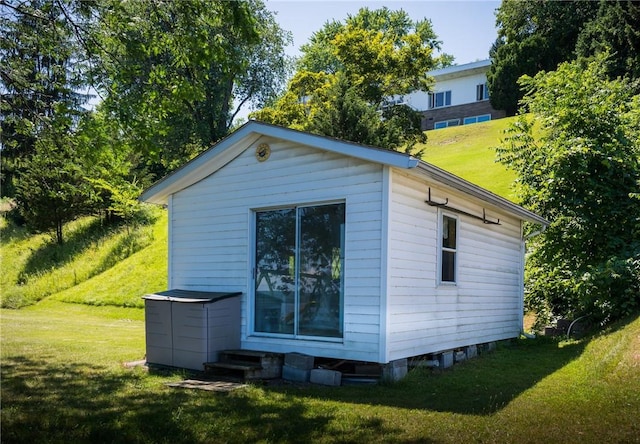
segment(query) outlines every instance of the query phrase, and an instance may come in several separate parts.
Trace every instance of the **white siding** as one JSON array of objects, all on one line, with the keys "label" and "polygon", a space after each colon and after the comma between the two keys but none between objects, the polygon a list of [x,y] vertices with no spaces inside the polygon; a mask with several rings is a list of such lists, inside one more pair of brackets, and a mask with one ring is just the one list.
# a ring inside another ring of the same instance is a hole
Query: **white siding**
[{"label": "white siding", "polygon": [[487,208],[487,218],[493,220],[499,218],[501,225],[489,225],[465,215],[449,213],[458,219],[457,274],[456,284],[439,284],[438,222],[440,211],[426,204],[427,192],[430,186],[432,199],[441,203],[448,197],[450,206],[482,217],[483,208],[460,193],[394,170],[390,211],[390,233],[388,281],[388,293],[387,360],[391,360],[518,336],[521,326],[520,314],[522,291],[521,234],[519,220]]},{"label": "white siding", "polygon": [[[262,138],[250,146],[224,167],[205,179],[174,195],[171,200],[170,229],[171,281],[173,288],[206,291],[242,291],[242,335],[241,344],[243,348],[279,352],[295,351],[320,356],[378,361],[380,342],[380,294],[382,195],[383,166],[278,140]],[[253,285],[251,270],[253,249],[252,210],[279,206],[340,201],[346,201],[344,337],[342,342],[286,340],[251,335],[250,297]],[[269,142],[272,152],[267,162],[257,162],[254,153],[255,147],[261,142]]]},{"label": "white siding", "polygon": [[[487,81],[485,73],[478,73],[462,77],[436,81],[432,92],[438,92],[451,91],[451,106],[462,105],[477,102],[476,89],[477,85],[483,84]],[[429,93],[421,91],[417,91],[404,96],[404,102],[415,110],[424,111],[429,109]]]}]

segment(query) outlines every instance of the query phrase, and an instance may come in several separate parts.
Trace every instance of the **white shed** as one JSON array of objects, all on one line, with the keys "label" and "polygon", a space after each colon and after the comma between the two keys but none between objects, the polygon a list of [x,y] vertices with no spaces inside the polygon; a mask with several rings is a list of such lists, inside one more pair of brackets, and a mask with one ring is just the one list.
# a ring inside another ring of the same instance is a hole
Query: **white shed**
[{"label": "white shed", "polygon": [[547,220],[501,197],[409,155],[328,138],[251,120],[225,139],[142,193],[142,201],[166,205],[169,212],[169,287],[177,290],[240,293],[240,345],[241,349],[280,353],[297,352],[314,356],[381,363],[519,336],[522,328],[524,248],[523,221],[546,225]]}]

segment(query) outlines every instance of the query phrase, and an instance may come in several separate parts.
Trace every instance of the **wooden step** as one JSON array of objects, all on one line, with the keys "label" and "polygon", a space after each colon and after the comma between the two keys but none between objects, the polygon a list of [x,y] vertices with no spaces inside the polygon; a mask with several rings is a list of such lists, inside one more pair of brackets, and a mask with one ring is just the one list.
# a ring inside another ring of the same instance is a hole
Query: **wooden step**
[{"label": "wooden step", "polygon": [[235,372],[236,376],[241,377],[246,380],[251,379],[271,379],[281,377],[283,360],[282,354],[249,350],[224,350],[219,353],[219,361],[204,363],[205,372]]}]

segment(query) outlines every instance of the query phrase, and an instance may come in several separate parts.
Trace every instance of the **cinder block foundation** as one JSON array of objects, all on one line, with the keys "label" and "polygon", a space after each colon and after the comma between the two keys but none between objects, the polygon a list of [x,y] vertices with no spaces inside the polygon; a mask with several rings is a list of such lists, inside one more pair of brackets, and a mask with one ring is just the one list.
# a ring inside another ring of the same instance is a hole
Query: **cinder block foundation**
[{"label": "cinder block foundation", "polygon": [[477,357],[478,353],[477,347],[476,345],[473,345],[466,347],[466,353],[467,359],[472,359],[476,357]]},{"label": "cinder block foundation", "polygon": [[400,359],[391,362],[383,366],[383,379],[390,381],[398,381],[406,376],[408,371],[408,359]]},{"label": "cinder block foundation", "polygon": [[314,363],[314,357],[309,355],[295,352],[285,354],[284,361],[284,365],[292,368],[304,370],[309,370],[313,369]]},{"label": "cinder block foundation", "polygon": [[310,375],[311,371],[297,368],[285,364],[282,368],[282,377],[284,380],[296,382],[310,382]]},{"label": "cinder block foundation", "polygon": [[452,367],[454,363],[454,360],[453,351],[449,351],[441,352],[438,358],[439,362],[439,368],[443,369]]},{"label": "cinder block foundation", "polygon": [[339,371],[323,369],[312,369],[310,372],[310,382],[312,383],[330,386],[341,386],[341,379],[342,375]]}]

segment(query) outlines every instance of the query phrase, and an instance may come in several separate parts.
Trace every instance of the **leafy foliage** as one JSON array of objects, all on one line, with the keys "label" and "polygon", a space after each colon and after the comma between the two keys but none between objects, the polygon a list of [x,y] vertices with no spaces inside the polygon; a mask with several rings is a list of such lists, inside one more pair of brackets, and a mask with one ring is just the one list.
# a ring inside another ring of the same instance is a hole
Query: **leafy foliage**
[{"label": "leafy foliage", "polygon": [[[589,313],[605,321],[618,318],[640,308],[640,219],[640,200],[634,198],[640,187],[640,98],[637,94],[638,85],[625,80],[607,80],[604,55],[584,67],[577,62],[560,64],[557,71],[524,78],[521,83],[530,93],[523,100],[532,112],[531,117],[522,116],[510,130],[502,147],[498,149],[499,160],[518,173],[518,190],[523,204],[552,222],[544,233],[534,238],[527,266],[527,302],[531,308],[563,316]],[[532,130],[535,125],[541,136],[535,139]]]},{"label": "leafy foliage", "polygon": [[86,58],[79,55],[81,51],[74,29],[68,18],[68,14],[73,14],[80,20],[87,13],[81,2],[59,2],[38,0],[24,1],[8,0],[0,6],[0,33],[3,37],[0,41],[0,92],[2,96],[0,103],[1,145],[3,165],[2,172],[2,196],[12,196],[21,172],[25,166],[24,161],[36,152],[36,142],[42,133],[47,131],[56,119],[77,119],[82,113],[81,105],[89,99],[82,91],[88,85]]},{"label": "leafy foliage", "polygon": [[540,71],[553,71],[559,63],[574,59],[574,51],[581,30],[586,23],[595,17],[598,6],[598,2],[568,1],[537,1],[523,2],[516,0],[504,0],[497,12],[496,21],[498,29],[498,37],[490,52],[492,64],[487,74],[492,106],[497,109],[504,109],[508,115],[514,115],[524,94],[518,87],[517,80],[522,75],[534,75]]},{"label": "leafy foliage", "polygon": [[377,10],[362,8],[357,15],[348,17],[343,23],[335,21],[326,23],[324,27],[312,35],[309,42],[301,47],[303,54],[298,62],[297,71],[290,81],[286,92],[270,106],[253,114],[256,119],[362,143],[397,149],[408,145],[408,151],[418,142],[425,140],[417,113],[406,107],[399,106],[394,109],[386,106],[389,99],[418,90],[428,90],[432,82],[425,73],[437,66],[451,63],[452,58],[446,55],[436,58],[433,53],[441,47],[428,20],[413,22],[404,11],[392,11],[385,7]]},{"label": "leafy foliage", "polygon": [[82,167],[77,161],[73,137],[68,135],[65,127],[48,130],[40,134],[35,145],[35,153],[26,160],[25,167],[17,187],[16,198],[20,211],[28,226],[37,231],[54,229],[58,245],[64,242],[63,232],[64,224],[90,212],[96,199],[93,189],[85,179]]},{"label": "leafy foliage", "polygon": [[597,16],[595,19],[586,24],[579,37],[576,48],[577,56],[588,57],[594,54],[607,52],[613,55],[606,60],[606,70],[609,78],[623,77],[640,78],[640,18],[640,2],[634,1],[601,1]]},{"label": "leafy foliage", "polygon": [[178,0],[161,4],[151,0],[124,2],[112,0],[102,12],[101,42],[104,49],[103,65],[107,75],[103,87],[107,94],[105,105],[126,131],[136,152],[142,153],[148,164],[154,165],[159,175],[182,164],[227,134],[239,107],[249,102],[260,107],[278,92],[287,71],[287,65],[283,55],[284,47],[290,40],[289,35],[282,31],[260,0],[237,2],[198,0]]}]

